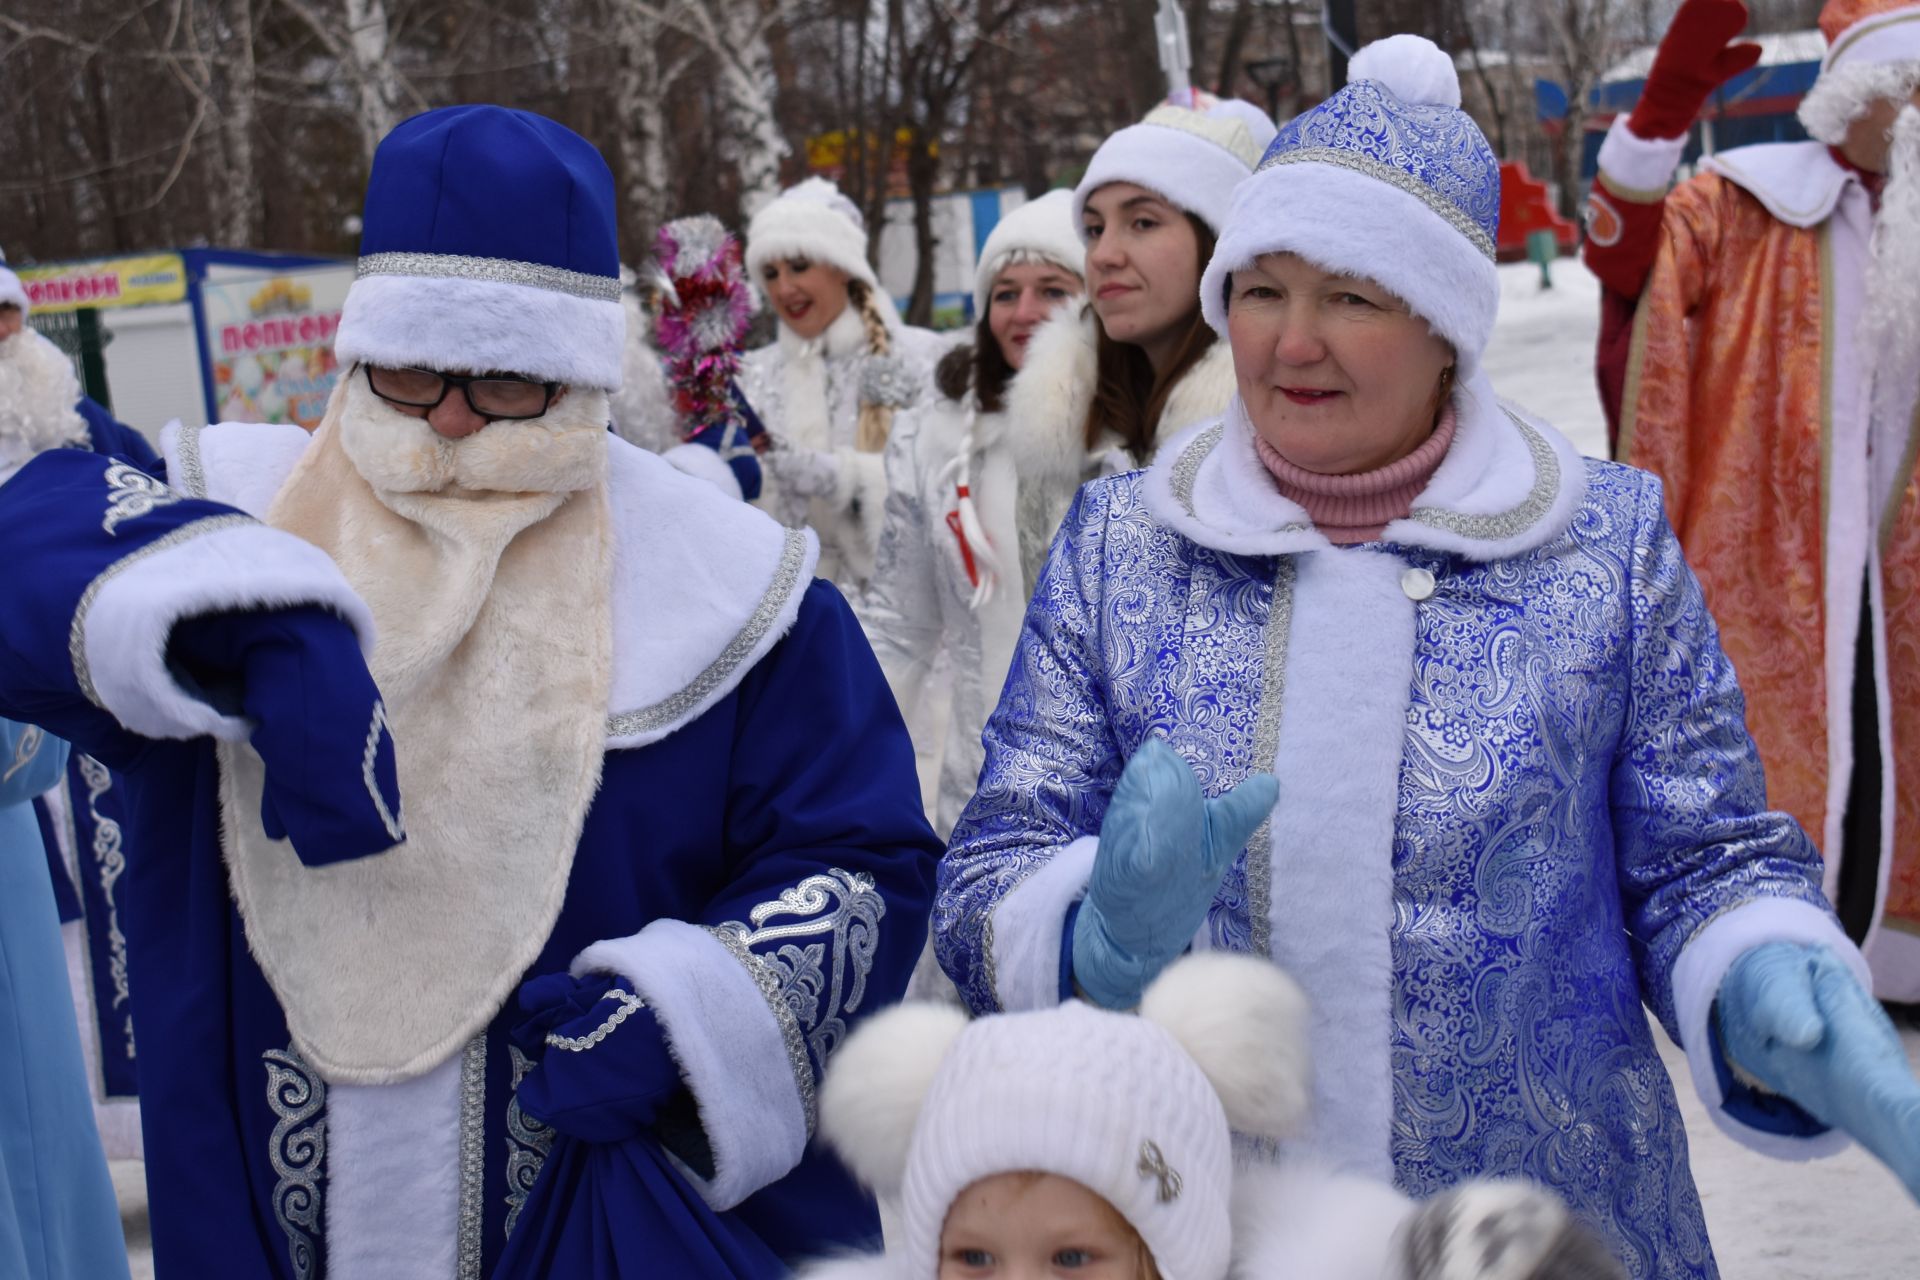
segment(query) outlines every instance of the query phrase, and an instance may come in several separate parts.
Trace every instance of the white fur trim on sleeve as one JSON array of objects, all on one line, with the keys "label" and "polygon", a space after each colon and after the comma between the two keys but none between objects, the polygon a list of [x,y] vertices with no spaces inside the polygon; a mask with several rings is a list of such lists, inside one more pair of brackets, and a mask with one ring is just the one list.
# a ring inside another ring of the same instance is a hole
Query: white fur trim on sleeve
[{"label": "white fur trim on sleeve", "polygon": [[1717,1127],[1743,1145],[1776,1158],[1802,1160],[1834,1154],[1849,1145],[1848,1136],[1836,1129],[1811,1138],[1796,1138],[1760,1132],[1741,1123],[1725,1111],[1708,1026],[1712,1007],[1727,972],[1739,957],[1753,947],[1773,941],[1827,947],[1843,960],[1863,987],[1871,991],[1871,978],[1866,962],[1831,912],[1809,903],[1785,898],[1759,898],[1722,912],[1703,927],[1686,943],[1675,963],[1671,979],[1678,1024],[1695,1089]]},{"label": "white fur trim on sleeve", "polygon": [[701,1123],[712,1149],[716,1176],[709,1182],[682,1165],[682,1173],[715,1211],[726,1211],[795,1168],[809,1139],[806,1108],[784,1034],[766,995],[747,968],[707,930],[685,922],[659,919],[631,937],[594,943],[574,959],[572,973],[607,972],[625,977],[653,1010],[668,1039],[671,1052],[695,1098]]},{"label": "white fur trim on sleeve", "polygon": [[727,496],[736,500],[742,499],[742,490],[732,469],[720,456],[716,450],[697,443],[681,443],[663,451],[661,457],[671,465],[685,474],[708,482]]},{"label": "white fur trim on sleeve", "polygon": [[1688,139],[1686,134],[1674,139],[1644,139],[1633,133],[1628,127],[1627,116],[1621,115],[1611,126],[1598,152],[1598,170],[1615,196],[1642,203],[1652,203],[1663,198],[1683,155]]},{"label": "white fur trim on sleeve", "polygon": [[1060,1004],[1060,966],[1065,918],[1069,907],[1085,894],[1098,847],[1098,837],[1083,836],[1056,850],[1048,862],[1023,880],[994,907],[988,926],[986,945],[994,992],[1002,1009],[1010,1012],[1048,1008]]},{"label": "white fur trim on sleeve", "polygon": [[166,647],[174,624],[183,619],[211,613],[318,606],[333,610],[356,628],[364,652],[372,652],[374,627],[370,611],[325,552],[296,537],[237,514],[212,516],[183,526],[114,563],[84,591],[72,622],[71,654],[81,691],[132,731],[149,738],[191,738],[208,734],[227,740],[245,740],[250,728],[243,719],[224,715],[187,693],[174,679],[166,664]]}]

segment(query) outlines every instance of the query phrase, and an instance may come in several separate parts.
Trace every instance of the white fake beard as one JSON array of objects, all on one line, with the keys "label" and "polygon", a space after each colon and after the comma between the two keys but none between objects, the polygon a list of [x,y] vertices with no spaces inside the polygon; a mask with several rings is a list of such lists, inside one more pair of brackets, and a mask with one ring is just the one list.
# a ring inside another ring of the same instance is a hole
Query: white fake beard
[{"label": "white fake beard", "polygon": [[21,462],[50,448],[87,445],[87,425],[75,408],[83,393],[70,361],[52,342],[28,327],[0,344],[0,452],[18,455]]},{"label": "white fake beard", "polygon": [[1885,376],[1875,376],[1875,409],[1900,411],[1898,405],[1880,403],[1887,395],[1898,397],[1911,394],[1911,372],[1920,356],[1920,110],[1908,105],[1896,118],[1888,161],[1888,180],[1884,188],[1872,235],[1866,302],[1859,335],[1870,368]]},{"label": "white fake beard", "polygon": [[578,492],[599,483],[605,472],[610,399],[604,390],[573,387],[538,419],[499,421],[459,440],[440,436],[425,419],[405,414],[373,393],[360,367],[354,366],[339,383],[341,445],[357,471],[377,492],[456,495],[460,492],[560,494]]}]

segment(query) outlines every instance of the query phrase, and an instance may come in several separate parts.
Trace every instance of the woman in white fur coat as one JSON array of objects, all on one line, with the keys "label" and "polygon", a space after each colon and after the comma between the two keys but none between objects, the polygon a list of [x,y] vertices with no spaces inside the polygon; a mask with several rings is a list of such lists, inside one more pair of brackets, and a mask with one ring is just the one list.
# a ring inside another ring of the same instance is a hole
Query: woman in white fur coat
[{"label": "woman in white fur coat", "polygon": [[[903,711],[924,764],[923,788],[937,776],[931,817],[944,837],[973,791],[981,760],[980,734],[1006,674],[1025,608],[1014,523],[1014,485],[1005,399],[1007,385],[1024,363],[1029,342],[1047,317],[1081,297],[1084,250],[1072,217],[1072,193],[1057,189],[1010,212],[994,228],[981,251],[975,291],[976,324],[973,343],[951,349],[936,370],[937,399],[898,416],[884,455],[889,492],[875,573],[857,612]],[[949,681],[933,679],[944,656]]]},{"label": "woman in white fur coat", "polygon": [[1426,1198],[1477,1177],[1526,1177],[1559,1193],[1638,1280],[1714,1280],[1716,1273],[1672,1083],[1661,1065],[1647,1009],[1685,1051],[1707,1114],[1757,1152],[1807,1159],[1859,1139],[1920,1195],[1920,1093],[1892,1027],[1864,988],[1867,969],[1822,896],[1820,858],[1791,816],[1769,809],[1736,678],[1648,474],[1581,456],[1558,432],[1499,401],[1480,364],[1497,312],[1498,162],[1461,102],[1452,60],[1426,40],[1401,35],[1360,51],[1343,90],[1281,131],[1233,204],[1200,290],[1208,319],[1231,346],[1238,389],[1225,414],[1167,441],[1151,468],[1083,487],[1040,574],[1002,701],[986,727],[983,774],[939,871],[934,934],[941,964],[975,1011],[1052,1006],[1073,993],[1123,1009],[1190,945],[1266,955],[1309,995],[1316,1073],[1310,1144],[1325,1160]]},{"label": "woman in white fur coat", "polygon": [[1219,415],[1233,391],[1232,360],[1199,313],[1198,281],[1226,215],[1232,191],[1249,173],[1275,130],[1270,120],[1251,104],[1229,99],[1198,110],[1165,104],[1102,142],[1073,194],[1072,218],[1086,246],[1085,276],[1090,305],[1062,313],[1035,335],[1009,395],[1005,454],[988,458],[978,480],[983,490],[1017,491],[1013,511],[1018,551],[1007,559],[1006,585],[1024,602],[1056,528],[1081,482],[1145,465],[1175,429]]},{"label": "woman in white fur coat", "polygon": [[882,456],[896,412],[920,402],[948,341],[931,331],[904,325],[867,260],[867,232],[857,207],[827,179],[809,178],[768,203],[748,224],[747,269],[769,301],[778,321],[776,341],[745,356],[738,385],[774,441],[764,458],[765,484],[758,504],[789,527],[812,526],[821,538],[820,575],[849,590],[862,587],[870,576],[881,530],[887,483]]}]

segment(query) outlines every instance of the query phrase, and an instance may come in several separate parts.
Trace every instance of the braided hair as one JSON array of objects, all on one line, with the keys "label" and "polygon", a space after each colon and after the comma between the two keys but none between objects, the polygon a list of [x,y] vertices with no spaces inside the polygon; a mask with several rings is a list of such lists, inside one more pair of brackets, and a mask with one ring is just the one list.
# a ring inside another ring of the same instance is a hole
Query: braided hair
[{"label": "braided hair", "polygon": [[[891,355],[892,337],[871,287],[860,279],[850,279],[847,286],[850,300],[862,321],[870,356],[885,357]],[[890,435],[895,410],[892,405],[869,399],[863,387],[856,430],[855,447],[859,452],[882,452]]]}]

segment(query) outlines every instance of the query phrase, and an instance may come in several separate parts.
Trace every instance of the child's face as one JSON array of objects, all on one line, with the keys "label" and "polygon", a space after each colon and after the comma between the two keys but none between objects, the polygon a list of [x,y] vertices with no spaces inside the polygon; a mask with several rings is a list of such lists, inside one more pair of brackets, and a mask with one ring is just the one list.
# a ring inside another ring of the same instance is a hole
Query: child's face
[{"label": "child's face", "polygon": [[1075,1181],[1049,1174],[1020,1172],[995,1175],[972,1184],[952,1203],[940,1241],[939,1280],[1056,1280],[1154,1280],[1155,1270],[1143,1243],[1124,1218],[1103,1199]]}]

